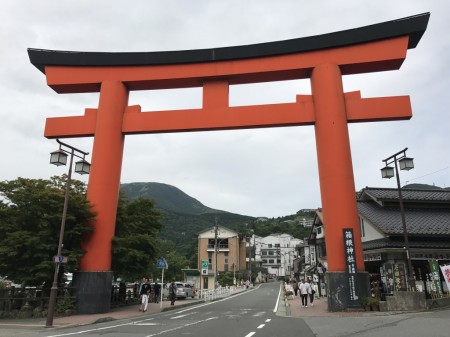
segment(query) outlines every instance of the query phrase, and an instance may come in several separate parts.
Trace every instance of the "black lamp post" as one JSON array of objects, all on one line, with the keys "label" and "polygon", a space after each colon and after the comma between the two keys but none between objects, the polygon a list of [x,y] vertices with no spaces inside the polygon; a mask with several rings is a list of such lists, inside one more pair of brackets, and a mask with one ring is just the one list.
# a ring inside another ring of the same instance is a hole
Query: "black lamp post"
[{"label": "black lamp post", "polygon": [[[394,175],[394,169],[396,178],[399,197],[399,201],[401,214],[401,218],[403,229],[404,238],[408,269],[409,273],[408,274],[409,286],[411,291],[415,291],[416,287],[415,286],[414,272],[410,256],[410,249],[404,209],[402,193],[400,183],[399,173],[398,168],[398,163],[401,170],[409,170],[414,168],[413,159],[406,156],[406,152],[408,148],[405,149],[383,160],[386,166],[381,169],[382,178],[392,178]],[[394,163],[394,168],[389,166],[387,165]]]},{"label": "black lamp post", "polygon": [[82,159],[75,164],[75,172],[82,174],[89,174],[90,170],[90,164],[85,160],[85,156],[89,154],[89,153],[77,149],[64,143],[57,139],[57,141],[60,145],[58,150],[51,153],[50,163],[57,166],[66,165],[68,155],[70,155],[70,159],[67,179],[65,189],[65,194],[63,211],[61,223],[58,247],[56,257],[54,258],[55,268],[54,276],[50,294],[47,318],[45,327],[53,327],[53,318],[55,309],[58,290],[58,274],[60,265],[63,261],[63,257],[61,256],[67,211],[68,205],[72,171],[73,157],[76,156]]}]

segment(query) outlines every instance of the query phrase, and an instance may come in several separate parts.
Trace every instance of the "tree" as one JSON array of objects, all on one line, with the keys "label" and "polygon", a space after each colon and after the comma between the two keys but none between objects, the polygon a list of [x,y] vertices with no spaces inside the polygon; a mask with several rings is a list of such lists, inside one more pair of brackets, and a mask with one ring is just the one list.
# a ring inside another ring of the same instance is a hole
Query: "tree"
[{"label": "tree", "polygon": [[[53,177],[49,180],[19,178],[15,180],[0,182],[0,232],[0,274],[24,285],[36,286],[51,281],[55,265],[52,260],[57,251],[64,200],[66,175],[59,177]],[[95,220],[95,215],[85,197],[86,190],[84,183],[72,179],[63,244],[62,255],[68,257],[68,263],[63,265],[63,271],[74,271],[77,267],[79,258],[84,253],[80,245],[85,235],[92,231],[92,227],[85,225]]]},{"label": "tree", "polygon": [[[182,281],[184,280],[182,269],[190,269],[190,261],[184,256],[177,251],[176,246],[172,241],[168,240],[162,240],[160,248],[160,255],[164,256],[168,264],[168,269],[164,271],[164,276],[165,280],[169,281],[173,279],[175,280]],[[152,266],[151,273],[154,277],[160,278],[161,270],[158,270],[155,268],[156,258]],[[195,267],[196,269],[196,262]]]},{"label": "tree", "polygon": [[152,200],[142,197],[129,201],[123,193],[120,193],[115,232],[113,243],[112,269],[115,277],[127,281],[134,281],[148,275],[159,254],[159,240],[157,239],[160,231],[163,226],[160,220],[160,213],[156,211]]}]

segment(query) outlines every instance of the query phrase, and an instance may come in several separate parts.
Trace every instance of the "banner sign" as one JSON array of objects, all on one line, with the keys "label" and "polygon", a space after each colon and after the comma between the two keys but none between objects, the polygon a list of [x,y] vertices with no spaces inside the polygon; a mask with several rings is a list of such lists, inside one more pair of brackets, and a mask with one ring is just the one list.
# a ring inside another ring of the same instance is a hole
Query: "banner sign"
[{"label": "banner sign", "polygon": [[436,291],[438,295],[442,295],[442,291],[440,282],[439,271],[439,266],[438,261],[434,260],[428,260],[431,272],[431,281],[433,282],[435,290]]},{"label": "banner sign", "polygon": [[407,284],[406,271],[405,264],[403,263],[395,263],[393,266],[394,270],[393,271],[394,275],[395,289],[397,291],[406,291],[407,289]]},{"label": "banner sign", "polygon": [[441,270],[447,285],[447,289],[450,289],[450,265],[446,265],[444,266],[440,266],[440,268]]},{"label": "banner sign", "polygon": [[310,252],[310,264],[313,266],[317,265],[316,264],[316,253],[315,246],[311,245],[310,246],[309,250]]},{"label": "banner sign", "polygon": [[350,305],[358,305],[358,299],[355,280],[356,276],[356,260],[354,243],[353,228],[344,228],[343,230],[344,246],[345,258],[347,269],[348,281],[349,285],[350,301]]},{"label": "banner sign", "polygon": [[305,264],[310,264],[311,259],[310,258],[310,250],[309,246],[305,246],[304,248]]}]

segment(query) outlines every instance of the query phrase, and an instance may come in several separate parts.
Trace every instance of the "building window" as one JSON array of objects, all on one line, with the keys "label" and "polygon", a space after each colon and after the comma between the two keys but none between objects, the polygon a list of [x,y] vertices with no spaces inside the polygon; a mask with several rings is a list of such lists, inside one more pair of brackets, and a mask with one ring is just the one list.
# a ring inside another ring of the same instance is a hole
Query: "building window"
[{"label": "building window", "polygon": [[274,245],[275,247],[276,248],[280,248],[280,244],[279,243]]},{"label": "building window", "polygon": [[268,248],[272,248],[272,244],[268,244]]},{"label": "building window", "polygon": [[229,262],[228,252],[225,252],[224,255],[224,271],[227,272],[229,271],[229,265],[228,260]]}]

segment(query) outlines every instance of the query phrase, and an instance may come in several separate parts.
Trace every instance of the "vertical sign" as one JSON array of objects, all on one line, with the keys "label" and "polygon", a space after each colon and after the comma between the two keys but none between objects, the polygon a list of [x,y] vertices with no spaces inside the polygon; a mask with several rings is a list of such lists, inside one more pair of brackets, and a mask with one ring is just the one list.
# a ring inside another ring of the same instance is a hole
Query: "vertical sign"
[{"label": "vertical sign", "polygon": [[394,281],[395,287],[395,291],[406,291],[407,289],[406,272],[405,265],[402,263],[396,263],[393,265]]},{"label": "vertical sign", "polygon": [[310,260],[311,266],[315,266],[316,264],[316,253],[315,246],[311,245],[309,248],[310,254]]},{"label": "vertical sign", "polygon": [[428,260],[431,272],[431,281],[434,282],[434,286],[436,290],[437,295],[440,296],[442,295],[442,291],[440,282],[439,269],[439,265],[437,261],[435,260]]},{"label": "vertical sign", "polygon": [[358,299],[355,280],[356,278],[356,262],[354,242],[353,229],[351,228],[343,228],[344,247],[345,257],[347,270],[349,289],[349,295],[350,305],[358,305]]},{"label": "vertical sign", "polygon": [[305,264],[309,264],[310,262],[310,253],[309,246],[305,246],[304,248]]}]

